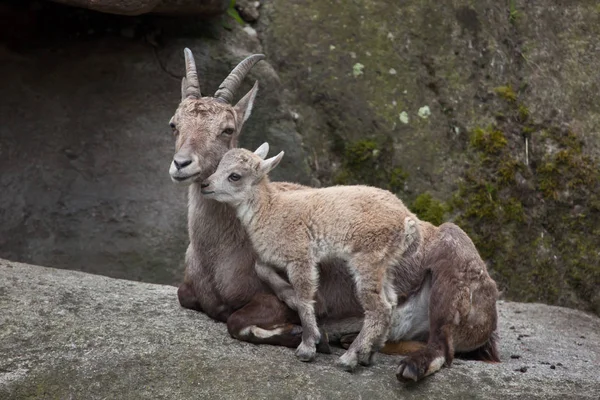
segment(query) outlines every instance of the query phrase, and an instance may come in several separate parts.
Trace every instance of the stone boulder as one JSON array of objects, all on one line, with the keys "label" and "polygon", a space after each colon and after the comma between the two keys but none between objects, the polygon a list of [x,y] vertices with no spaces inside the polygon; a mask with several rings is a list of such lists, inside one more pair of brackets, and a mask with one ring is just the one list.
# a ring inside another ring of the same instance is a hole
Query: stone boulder
[{"label": "stone boulder", "polygon": [[212,17],[223,13],[228,7],[232,0],[160,0],[152,11],[153,13],[182,16],[190,16],[194,15],[206,17]]},{"label": "stone boulder", "polygon": [[144,14],[151,12],[163,14],[178,15],[197,15],[207,17],[214,16],[220,14],[226,10],[230,2],[229,0],[91,0],[51,0],[55,2],[77,7],[85,8],[100,12],[132,16]]},{"label": "stone boulder", "polygon": [[418,384],[405,386],[397,381],[394,373],[399,357],[378,355],[373,366],[350,374],[335,367],[334,362],[343,351],[337,348],[334,355],[319,355],[315,362],[309,364],[296,361],[292,349],[248,344],[230,338],[224,324],[214,322],[202,314],[179,307],[174,287],[114,279],[73,271],[52,269],[0,260],[0,399],[67,399],[71,398],[168,399],[208,398],[215,399],[388,399],[392,398],[413,399],[433,398],[458,399],[596,399],[600,389],[600,318],[575,310],[539,304],[499,302],[500,319],[499,323],[501,364],[460,360]]}]

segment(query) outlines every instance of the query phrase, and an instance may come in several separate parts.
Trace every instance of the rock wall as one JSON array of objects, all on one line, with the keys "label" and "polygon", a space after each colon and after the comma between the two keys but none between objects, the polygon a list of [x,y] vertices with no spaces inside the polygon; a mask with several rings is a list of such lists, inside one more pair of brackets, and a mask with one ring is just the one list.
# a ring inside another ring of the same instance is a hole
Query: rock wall
[{"label": "rock wall", "polygon": [[[18,33],[8,37],[0,53],[0,75],[3,79],[0,103],[0,253],[3,257],[63,268],[75,269],[127,279],[176,284],[182,279],[184,254],[187,244],[186,191],[173,185],[167,173],[175,145],[167,125],[180,100],[180,77],[184,73],[183,47],[190,47],[196,56],[203,93],[212,93],[233,67],[247,55],[263,51],[260,43],[232,19],[220,19],[210,22],[188,19],[149,17],[120,17],[50,4],[41,9],[13,8],[13,19],[20,22]],[[254,113],[244,129],[241,145],[253,147],[267,140],[277,149],[285,149],[287,159],[276,177],[308,183],[309,172],[294,122],[285,103],[277,74],[267,62],[260,62],[240,89],[240,96],[250,89],[255,80],[261,81]]]},{"label": "rock wall", "polygon": [[206,17],[219,15],[229,7],[230,0],[97,0],[93,1],[85,0],[51,0],[56,2],[78,7],[82,7],[101,12],[123,15],[139,15],[152,12],[153,13],[185,15],[198,15]]},{"label": "rock wall", "polygon": [[596,39],[600,33],[600,8],[595,0],[556,4],[547,0],[498,2],[493,0],[439,2],[427,1],[361,0],[343,3],[314,0],[266,1],[259,22],[264,46],[281,77],[283,85],[293,92],[300,128],[313,170],[323,183],[368,183],[395,191],[418,215],[435,223],[451,219],[465,229],[473,239],[507,298],[567,305],[600,312],[600,265],[597,261],[600,242],[600,97],[600,75],[595,71],[600,50]]},{"label": "rock wall", "polygon": [[239,342],[229,337],[225,325],[208,319],[205,315],[179,307],[174,287],[119,280],[77,272],[32,266],[0,260],[0,399],[66,399],[70,398],[169,399],[207,398],[216,399],[345,399],[352,398],[385,399],[395,398],[410,399],[436,398],[453,399],[596,399],[600,388],[600,375],[596,372],[600,358],[600,319],[579,311],[540,304],[499,302],[500,364],[460,360],[416,385],[404,386],[396,380],[394,371],[400,357],[377,355],[373,366],[359,369],[352,375],[335,367],[335,361],[343,350],[337,348],[334,355],[319,355],[314,363],[303,363],[295,359],[292,349]]},{"label": "rock wall", "polygon": [[[359,0],[349,3],[308,0],[264,0],[259,7],[247,0],[235,3],[243,18],[256,23],[243,27],[227,15],[210,21],[181,17],[108,15],[46,3],[22,2],[0,3],[0,13],[11,23],[0,26],[0,71],[2,75],[0,165],[0,255],[14,259],[140,280],[167,283],[179,282],[185,245],[185,194],[170,184],[166,172],[173,145],[165,125],[178,102],[183,46],[191,47],[198,58],[203,92],[210,93],[237,62],[251,52],[266,52],[268,61],[259,63],[241,90],[247,90],[256,78],[262,84],[253,114],[245,128],[242,146],[253,147],[267,138],[276,149],[285,149],[287,158],[275,178],[315,184],[365,183],[393,190],[420,216],[437,224],[450,219],[465,229],[473,239],[507,299],[538,301],[600,312],[600,265],[597,250],[600,246],[600,98],[600,76],[596,72],[600,11],[596,1],[588,0],[558,5],[548,0],[498,2],[457,0],[452,2],[376,0]],[[155,4],[185,6],[189,1],[164,1]]]}]

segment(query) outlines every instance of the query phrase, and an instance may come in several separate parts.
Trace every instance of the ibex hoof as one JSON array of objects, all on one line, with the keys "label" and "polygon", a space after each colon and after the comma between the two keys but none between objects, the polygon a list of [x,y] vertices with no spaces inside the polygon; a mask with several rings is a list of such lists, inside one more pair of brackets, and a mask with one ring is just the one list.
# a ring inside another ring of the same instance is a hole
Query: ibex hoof
[{"label": "ibex hoof", "polygon": [[356,352],[351,351],[347,351],[337,360],[337,365],[346,371],[351,372],[355,369],[358,363],[357,356]]},{"label": "ibex hoof", "polygon": [[408,363],[402,360],[399,365],[396,374],[397,379],[402,382],[414,382],[418,381],[420,377],[424,373],[419,373],[418,369],[416,365],[412,363]]},{"label": "ibex hoof", "polygon": [[298,347],[295,352],[295,354],[300,361],[306,362],[310,362],[314,360],[316,356],[316,349],[313,345],[312,347],[304,344],[305,343],[301,343]]},{"label": "ibex hoof", "polygon": [[360,352],[358,356],[358,363],[363,366],[369,366],[372,364],[374,352],[372,351],[368,351],[370,352]]},{"label": "ibex hoof", "polygon": [[420,380],[427,376],[436,372],[445,364],[445,357],[437,354],[429,350],[425,350],[411,354],[403,359],[399,365],[396,374],[398,380],[402,382],[415,382]]}]

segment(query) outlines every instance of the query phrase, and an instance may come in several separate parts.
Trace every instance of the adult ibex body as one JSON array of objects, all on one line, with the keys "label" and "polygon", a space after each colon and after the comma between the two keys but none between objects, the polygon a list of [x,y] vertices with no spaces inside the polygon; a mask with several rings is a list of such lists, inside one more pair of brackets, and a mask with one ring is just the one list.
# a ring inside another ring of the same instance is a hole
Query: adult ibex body
[{"label": "adult ibex body", "polygon": [[[300,344],[302,336],[298,315],[279,300],[258,276],[254,268],[255,256],[247,236],[231,207],[202,197],[200,183],[214,173],[223,155],[230,149],[236,147],[244,123],[249,117],[258,88],[257,83],[236,105],[231,105],[234,93],[251,67],[265,56],[255,54],[242,61],[221,84],[214,97],[202,97],[192,52],[185,49],[186,75],[182,82],[182,100],[170,123],[176,138],[176,151],[170,169],[172,180],[189,186],[188,225],[190,242],[185,259],[186,266],[184,280],[177,291],[181,306],[204,312],[212,318],[225,322],[231,335],[245,341],[294,347]],[[391,343],[412,340],[427,341],[426,345],[411,353],[401,361],[397,375],[400,380],[417,380],[436,371],[444,364],[451,365],[455,352],[468,354],[473,358],[490,361],[499,361],[496,348],[496,307],[497,289],[471,240],[457,225],[447,223],[437,227],[425,222],[418,222],[423,241],[410,257],[403,258],[392,270],[394,287],[400,295],[385,350],[392,353],[397,349]],[[361,330],[363,310],[355,296],[352,279],[341,260],[332,260],[327,268],[320,268],[321,285],[317,294],[316,316],[332,340]],[[275,184],[279,190],[296,190],[304,187],[288,183]]]}]

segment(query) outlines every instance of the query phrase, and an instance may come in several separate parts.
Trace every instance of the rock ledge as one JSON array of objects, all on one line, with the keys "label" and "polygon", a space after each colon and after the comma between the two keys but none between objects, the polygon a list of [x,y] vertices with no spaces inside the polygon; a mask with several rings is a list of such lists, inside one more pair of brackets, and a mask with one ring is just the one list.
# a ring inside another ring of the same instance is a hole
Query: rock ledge
[{"label": "rock ledge", "polygon": [[600,390],[600,319],[579,311],[546,305],[499,302],[502,364],[457,360],[452,366],[416,385],[404,386],[396,381],[394,371],[397,361],[394,357],[379,355],[374,366],[349,374],[334,367],[335,356],[319,356],[316,362],[308,365],[297,361],[290,349],[241,343],[229,337],[224,324],[213,322],[202,314],[180,308],[176,299],[176,288],[109,278],[77,272],[21,264],[0,259],[0,399],[133,398],[158,399],[216,398],[341,399],[359,398],[378,399],[400,398],[489,399],[528,398],[595,399]]}]

